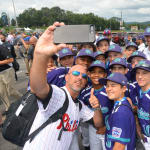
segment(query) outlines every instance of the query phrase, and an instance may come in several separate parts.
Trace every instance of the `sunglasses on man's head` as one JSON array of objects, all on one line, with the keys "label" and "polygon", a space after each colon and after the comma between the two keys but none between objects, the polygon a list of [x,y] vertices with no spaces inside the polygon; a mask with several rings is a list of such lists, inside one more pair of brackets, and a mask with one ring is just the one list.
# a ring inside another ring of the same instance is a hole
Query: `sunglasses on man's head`
[{"label": "sunglasses on man's head", "polygon": [[[72,75],[77,76],[79,76],[80,75],[80,72],[78,71],[72,71]],[[87,79],[87,74],[83,73],[81,73],[82,74],[82,78]]]}]

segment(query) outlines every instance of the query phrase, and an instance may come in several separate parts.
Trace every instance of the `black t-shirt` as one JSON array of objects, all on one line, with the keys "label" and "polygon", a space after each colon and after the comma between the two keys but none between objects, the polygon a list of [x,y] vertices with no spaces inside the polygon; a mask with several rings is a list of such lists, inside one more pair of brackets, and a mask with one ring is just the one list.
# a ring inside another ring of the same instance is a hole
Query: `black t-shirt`
[{"label": "black t-shirt", "polygon": [[[12,58],[12,56],[8,49],[5,47],[1,45],[0,46],[0,61],[2,61],[7,59]],[[5,65],[0,65],[0,72],[5,70],[11,67],[7,64],[3,64]]]},{"label": "black t-shirt", "polygon": [[8,42],[4,42],[2,45],[8,49],[14,59],[16,58],[16,52],[15,54],[14,46],[12,45]]}]

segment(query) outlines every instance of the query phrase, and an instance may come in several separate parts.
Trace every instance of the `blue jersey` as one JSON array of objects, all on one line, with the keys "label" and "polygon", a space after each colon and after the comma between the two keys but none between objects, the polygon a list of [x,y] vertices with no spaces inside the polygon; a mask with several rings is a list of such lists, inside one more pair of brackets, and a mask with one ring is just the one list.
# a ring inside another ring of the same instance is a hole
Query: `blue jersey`
[{"label": "blue jersey", "polygon": [[53,70],[50,72],[48,72],[47,76],[47,80],[48,84],[53,84],[59,87],[61,87],[65,86],[66,82],[65,80],[65,76],[68,72],[69,70],[68,66],[67,68],[65,67],[59,67],[61,68],[57,68]]},{"label": "blue jersey", "polygon": [[[94,94],[97,98],[98,99],[101,106],[101,110],[103,115],[103,119],[105,120],[106,116],[110,114],[112,110],[113,106],[113,101],[109,100],[106,93],[105,88],[106,87],[102,87],[102,88],[98,90],[94,90]],[[91,109],[91,106],[89,102],[90,94],[91,94],[91,90],[92,86],[88,86],[88,87],[84,89],[81,93],[79,97],[80,100],[84,102],[84,104],[89,106]]]},{"label": "blue jersey", "polygon": [[139,91],[139,95],[137,96],[138,98],[138,104],[137,102],[138,111],[137,109],[138,117],[139,121],[142,132],[142,133],[148,137],[150,137],[150,88],[148,91],[144,92],[142,92],[141,88]]},{"label": "blue jersey", "polygon": [[[111,114],[110,114],[108,118],[106,118],[106,123],[105,121],[106,126],[105,143],[106,149],[108,150],[112,150],[114,146],[115,142],[117,142],[123,144],[127,146],[127,150],[134,150],[135,148],[135,142],[136,128],[135,119],[133,114],[132,109],[128,101],[125,97],[120,101],[115,102],[114,107]],[[122,104],[127,105],[129,106],[122,106],[124,105],[117,107],[117,106]]]},{"label": "blue jersey", "polygon": [[140,87],[136,81],[132,83],[130,83],[129,88],[129,93],[130,95],[129,96],[132,101],[133,105],[137,106],[138,100],[137,96],[139,92],[140,88]]}]

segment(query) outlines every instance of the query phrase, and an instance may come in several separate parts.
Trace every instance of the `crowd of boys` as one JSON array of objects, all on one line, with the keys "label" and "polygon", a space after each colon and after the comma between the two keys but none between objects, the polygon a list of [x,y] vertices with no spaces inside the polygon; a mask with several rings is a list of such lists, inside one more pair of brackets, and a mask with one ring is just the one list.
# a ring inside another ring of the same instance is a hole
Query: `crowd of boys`
[{"label": "crowd of boys", "polygon": [[[56,46],[53,42],[53,32],[56,26],[60,26],[62,23],[55,23],[54,25],[49,27],[43,34],[38,41],[35,48],[34,57],[30,77],[30,83],[28,89],[35,93],[37,95],[38,99],[39,110],[32,127],[31,132],[35,130],[39,126],[63,104],[65,97],[63,92],[60,87],[64,88],[69,96],[69,103],[68,111],[65,115],[62,121],[52,124],[45,128],[41,132],[32,142],[27,141],[24,147],[24,150],[32,149],[33,150],[39,149],[40,150],[59,149],[68,150],[79,150],[78,140],[79,132],[81,132],[83,145],[86,150],[133,150],[137,148],[136,145],[137,138],[140,138],[145,150],[150,150],[150,27],[146,28],[143,35],[138,36],[136,42],[130,41],[127,42],[124,49],[111,41],[111,30],[105,30],[103,35],[98,37],[95,44],[83,44],[77,47],[79,48],[77,55],[74,50],[74,47],[62,44]],[[62,136],[59,141],[56,136],[60,134],[58,131],[61,127],[63,123],[67,131],[62,133]],[[82,106],[81,110],[77,108],[80,100]]]}]

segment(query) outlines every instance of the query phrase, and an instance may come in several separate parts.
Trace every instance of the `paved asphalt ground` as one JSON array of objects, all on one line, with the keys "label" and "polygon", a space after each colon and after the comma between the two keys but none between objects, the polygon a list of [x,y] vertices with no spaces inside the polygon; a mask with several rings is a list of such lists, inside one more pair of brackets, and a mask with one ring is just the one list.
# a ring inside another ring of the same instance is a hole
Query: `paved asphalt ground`
[{"label": "paved asphalt ground", "polygon": [[[18,77],[18,80],[15,85],[16,89],[18,89],[23,95],[26,91],[28,80],[28,75],[27,77],[25,73],[26,73],[25,65],[23,59],[18,59],[18,61],[20,65],[20,69],[17,73]],[[12,144],[4,139],[1,134],[1,129],[0,131],[0,150],[22,150],[22,148],[16,147],[18,146]],[[4,111],[4,107],[2,103],[1,102],[0,100],[0,112],[3,112]],[[79,137],[80,150],[83,150],[83,147],[81,145],[81,140]],[[143,150],[143,149],[138,143],[137,148],[137,150]],[[12,102],[16,100],[12,97],[10,97],[11,101]]]}]

